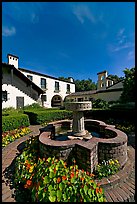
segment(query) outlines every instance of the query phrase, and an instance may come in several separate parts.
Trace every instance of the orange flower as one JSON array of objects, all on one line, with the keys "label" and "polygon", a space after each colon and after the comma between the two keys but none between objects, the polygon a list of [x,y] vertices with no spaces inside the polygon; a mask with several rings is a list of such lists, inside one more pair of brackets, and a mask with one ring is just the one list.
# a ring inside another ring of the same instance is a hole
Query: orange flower
[{"label": "orange flower", "polygon": [[62,176],[62,180],[66,180],[68,178],[66,176]]},{"label": "orange flower", "polygon": [[32,181],[31,180],[27,180],[27,183],[26,183],[29,187],[32,183]]},{"label": "orange flower", "polygon": [[95,175],[91,173],[90,176],[92,177],[96,176]]},{"label": "orange flower", "polygon": [[79,172],[79,170],[76,170],[76,176]]},{"label": "orange flower", "polygon": [[61,178],[59,176],[57,179],[57,183],[60,183],[61,182]]},{"label": "orange flower", "polygon": [[31,166],[32,165],[28,164],[27,165],[26,169],[28,170]]},{"label": "orange flower", "polygon": [[90,182],[95,182],[92,180],[90,180]]},{"label": "orange flower", "polygon": [[84,181],[84,178],[82,177],[79,179],[82,181]]},{"label": "orange flower", "polygon": [[91,174],[87,171],[86,174],[89,175]]},{"label": "orange flower", "polygon": [[56,173],[56,168],[54,168],[54,173]]},{"label": "orange flower", "polygon": [[76,163],[76,160],[73,160],[73,163]]},{"label": "orange flower", "polygon": [[24,188],[28,188],[28,185],[26,184],[25,183]]},{"label": "orange flower", "polygon": [[100,194],[102,194],[102,188],[99,189]]},{"label": "orange flower", "polygon": [[84,170],[82,168],[82,173],[84,173]]},{"label": "orange flower", "polygon": [[43,158],[43,161],[45,161],[45,158]]},{"label": "orange flower", "polygon": [[100,192],[98,186],[96,189],[96,194],[98,194]]},{"label": "orange flower", "polygon": [[74,173],[72,172],[70,176],[72,179],[74,177]]}]

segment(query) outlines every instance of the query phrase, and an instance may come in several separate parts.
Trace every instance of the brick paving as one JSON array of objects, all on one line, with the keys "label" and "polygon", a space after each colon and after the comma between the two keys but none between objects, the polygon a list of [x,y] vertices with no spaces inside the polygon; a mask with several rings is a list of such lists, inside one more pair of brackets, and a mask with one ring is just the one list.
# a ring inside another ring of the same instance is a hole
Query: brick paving
[{"label": "brick paving", "polygon": [[[109,179],[111,181],[109,185],[101,185],[104,189],[105,194],[107,202],[135,202],[135,148],[135,134],[133,133],[129,135],[128,144],[128,158],[129,158],[125,166],[121,171],[122,172],[117,172],[120,174],[115,175],[115,179],[113,176]],[[30,133],[26,136],[22,137],[11,143],[2,150],[2,202],[16,202],[15,195],[15,190],[12,183],[14,166],[15,159],[20,152],[24,147],[24,142],[32,136],[36,136],[39,135],[39,128],[41,128],[40,124],[35,126],[29,126],[32,131],[32,133]]]}]

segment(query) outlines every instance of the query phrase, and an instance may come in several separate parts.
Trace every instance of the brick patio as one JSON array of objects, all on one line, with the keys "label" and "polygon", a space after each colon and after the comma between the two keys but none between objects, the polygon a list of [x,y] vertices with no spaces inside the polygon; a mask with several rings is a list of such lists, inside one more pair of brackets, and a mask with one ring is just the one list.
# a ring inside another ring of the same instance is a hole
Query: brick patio
[{"label": "brick patio", "polygon": [[[100,183],[103,188],[104,188],[107,201],[108,202],[135,202],[135,148],[135,142],[134,144],[135,135],[133,134],[129,136],[128,151],[128,158],[129,158],[124,168],[115,175],[111,176],[109,179],[103,178]],[[32,133],[28,134],[28,135],[18,139],[15,141],[11,143],[2,150],[2,202],[16,202],[14,195],[15,190],[13,187],[12,180],[13,174],[12,174],[14,166],[14,159],[15,159],[17,155],[24,146],[23,142],[30,138],[31,136],[35,136],[39,135],[39,128],[41,128],[40,124],[35,126],[29,126],[32,131]]]}]

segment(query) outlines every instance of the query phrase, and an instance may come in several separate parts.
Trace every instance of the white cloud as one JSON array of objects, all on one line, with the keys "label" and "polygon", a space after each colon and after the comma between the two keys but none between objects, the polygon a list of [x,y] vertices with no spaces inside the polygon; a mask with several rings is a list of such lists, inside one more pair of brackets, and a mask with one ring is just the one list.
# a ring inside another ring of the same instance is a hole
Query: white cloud
[{"label": "white cloud", "polygon": [[94,16],[90,10],[88,6],[84,5],[77,5],[79,6],[74,6],[73,9],[73,13],[77,18],[80,22],[82,25],[84,23],[86,18],[92,22],[92,23],[96,23],[96,20]]},{"label": "white cloud", "polygon": [[134,44],[130,42],[126,42],[128,43],[125,43],[122,45],[114,47],[112,51],[115,52],[119,51],[123,49],[130,48],[134,46]]},{"label": "white cloud", "polygon": [[135,58],[135,54],[134,51],[129,51],[128,54],[127,59],[129,60],[133,60]]},{"label": "white cloud", "polygon": [[7,36],[12,36],[16,34],[16,30],[15,27],[12,26],[12,27],[3,26],[2,29],[2,36],[9,37]]},{"label": "white cloud", "polygon": [[39,22],[39,18],[35,13],[31,13],[30,19],[33,24],[38,23]]},{"label": "white cloud", "polygon": [[125,30],[125,28],[121,28],[118,32],[117,35],[118,37],[123,35],[123,34]]}]

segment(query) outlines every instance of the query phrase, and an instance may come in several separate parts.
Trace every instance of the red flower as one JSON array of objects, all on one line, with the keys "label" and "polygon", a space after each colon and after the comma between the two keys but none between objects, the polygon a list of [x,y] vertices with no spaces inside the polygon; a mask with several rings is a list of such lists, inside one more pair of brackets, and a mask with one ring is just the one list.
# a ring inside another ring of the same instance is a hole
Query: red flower
[{"label": "red flower", "polygon": [[102,188],[99,189],[100,194],[102,194]]},{"label": "red flower", "polygon": [[31,180],[27,180],[27,183],[26,183],[29,187],[32,183],[32,181]]},{"label": "red flower", "polygon": [[79,179],[82,181],[84,181],[84,178],[82,177]]},{"label": "red flower", "polygon": [[59,176],[57,179],[57,183],[60,183],[61,182],[61,178]]},{"label": "red flower", "polygon": [[74,177],[74,173],[72,172],[70,176],[72,179]]},{"label": "red flower", "polygon": [[84,170],[82,168],[82,173],[84,173]]},{"label": "red flower", "polygon": [[87,171],[86,174],[89,175],[91,174]]},{"label": "red flower", "polygon": [[68,178],[66,176],[62,176],[62,180],[66,180]]},{"label": "red flower", "polygon": [[96,194],[98,194],[100,192],[98,186],[96,189]]},{"label": "red flower", "polygon": [[27,165],[26,169],[28,169],[32,166],[29,164],[28,164]]}]

